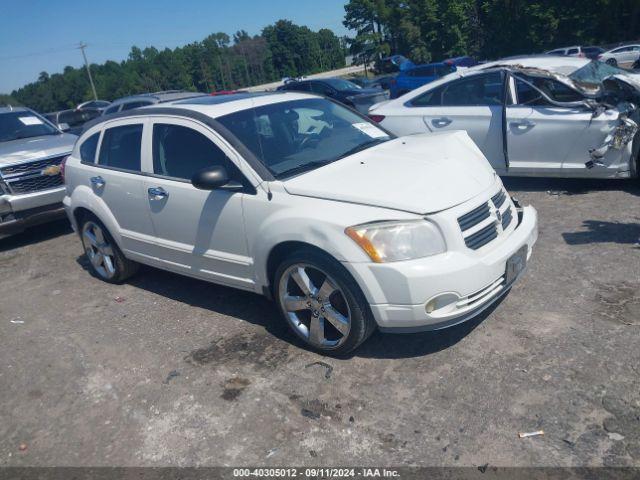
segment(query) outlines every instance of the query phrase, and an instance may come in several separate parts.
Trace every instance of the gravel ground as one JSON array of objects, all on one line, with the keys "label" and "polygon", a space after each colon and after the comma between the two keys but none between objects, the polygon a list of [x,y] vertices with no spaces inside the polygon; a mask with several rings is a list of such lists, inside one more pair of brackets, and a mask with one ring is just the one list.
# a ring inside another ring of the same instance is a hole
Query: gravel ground
[{"label": "gravel ground", "polygon": [[[559,466],[640,465],[640,187],[634,182],[613,182],[511,179],[504,183],[524,204],[533,204],[540,214],[540,237],[527,273],[502,302],[475,321],[440,332],[400,336],[376,334],[348,359],[327,359],[302,349],[279,320],[273,305],[261,297],[144,267],[129,283],[118,286],[105,284],[88,275],[79,242],[63,221],[0,241],[0,286],[6,298],[0,306],[0,465],[22,466],[243,465],[338,465]],[[517,433],[543,429],[544,436],[520,439]]]}]

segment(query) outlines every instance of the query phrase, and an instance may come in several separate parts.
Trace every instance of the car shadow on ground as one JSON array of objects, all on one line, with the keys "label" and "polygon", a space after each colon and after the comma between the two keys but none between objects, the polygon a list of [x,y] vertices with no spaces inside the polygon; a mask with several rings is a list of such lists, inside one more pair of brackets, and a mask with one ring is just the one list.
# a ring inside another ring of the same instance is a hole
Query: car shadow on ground
[{"label": "car shadow on ground", "polygon": [[[127,282],[133,286],[176,301],[223,315],[237,318],[262,327],[270,334],[282,341],[293,344],[300,348],[305,349],[303,344],[288,328],[278,312],[275,304],[263,296],[248,292],[215,284],[147,266],[143,266],[138,273]],[[500,300],[473,319],[461,324],[437,331],[411,334],[393,334],[377,332],[354,352],[336,358],[341,359],[349,359],[353,357],[376,358],[407,358],[428,355],[453,346],[464,338],[486,319],[502,300]],[[84,269],[88,271],[88,260],[82,254],[76,260]]]},{"label": "car shadow on ground", "polygon": [[632,223],[614,222],[594,220],[584,220],[583,227],[587,230],[576,232],[566,232],[561,234],[567,244],[572,245],[582,245],[596,243],[607,243],[628,244],[633,245],[635,249],[640,249],[640,223]]},{"label": "car shadow on ground", "polygon": [[512,191],[535,192],[546,192],[552,195],[582,195],[597,191],[622,191],[636,196],[640,196],[640,179],[587,179],[573,178],[569,179],[563,178],[504,177],[502,179],[506,189]]},{"label": "car shadow on ground", "polygon": [[59,236],[66,235],[73,232],[68,220],[63,219],[52,222],[32,227],[22,232],[11,235],[0,239],[0,252],[10,251],[16,249],[55,238]]}]

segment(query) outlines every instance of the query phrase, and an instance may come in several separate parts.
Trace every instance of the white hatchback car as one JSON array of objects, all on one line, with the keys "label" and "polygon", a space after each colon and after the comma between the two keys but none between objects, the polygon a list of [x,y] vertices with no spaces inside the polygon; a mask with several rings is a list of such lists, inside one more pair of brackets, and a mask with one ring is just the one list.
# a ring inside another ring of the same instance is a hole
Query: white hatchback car
[{"label": "white hatchback car", "polygon": [[93,274],[108,282],[121,282],[134,272],[138,262],[275,298],[287,325],[310,347],[328,353],[345,353],[357,347],[375,329],[404,332],[441,328],[470,319],[505,294],[523,271],[537,237],[537,212],[532,208],[515,205],[482,154],[464,132],[397,138],[358,113],[327,99],[302,93],[261,93],[195,98],[126,112],[96,120],[82,135],[65,165],[66,197],[64,202],[69,219],[81,238]]}]

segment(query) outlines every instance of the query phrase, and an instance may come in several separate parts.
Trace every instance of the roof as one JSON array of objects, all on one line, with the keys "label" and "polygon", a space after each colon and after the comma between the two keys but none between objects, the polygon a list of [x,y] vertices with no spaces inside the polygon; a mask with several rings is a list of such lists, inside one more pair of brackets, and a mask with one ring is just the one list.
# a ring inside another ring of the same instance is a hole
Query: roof
[{"label": "roof", "polygon": [[173,90],[171,91],[165,91],[149,93],[143,93],[120,98],[113,101],[111,105],[117,105],[123,103],[127,103],[138,100],[151,100],[156,103],[163,102],[167,102],[187,98],[205,96],[208,94],[200,92],[183,91],[177,90]]},{"label": "roof", "polygon": [[0,107],[0,114],[4,113],[17,112],[23,111],[24,112],[31,112],[31,110],[25,107],[15,107],[7,106],[5,107]]},{"label": "roof", "polygon": [[509,65],[519,65],[524,67],[544,69],[554,73],[568,75],[592,61],[591,59],[581,57],[559,56],[552,56],[544,55],[522,56],[516,56],[490,62],[469,68],[465,72],[465,74],[473,73],[481,70],[485,70],[494,67]]}]

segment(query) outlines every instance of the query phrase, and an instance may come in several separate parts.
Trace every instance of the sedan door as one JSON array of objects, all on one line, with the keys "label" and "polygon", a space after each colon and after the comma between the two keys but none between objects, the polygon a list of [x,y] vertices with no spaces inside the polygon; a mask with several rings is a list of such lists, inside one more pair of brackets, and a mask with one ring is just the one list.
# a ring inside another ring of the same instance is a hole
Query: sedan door
[{"label": "sedan door", "polygon": [[584,176],[588,174],[585,164],[589,159],[588,149],[598,146],[604,139],[611,119],[608,113],[593,118],[593,111],[585,107],[561,107],[547,101],[541,94],[538,88],[555,101],[574,102],[582,100],[582,95],[559,82],[546,78],[528,78],[524,81],[518,78],[512,77],[512,92],[515,92],[515,100],[506,108],[506,127],[509,173],[513,175],[541,175]]},{"label": "sedan door", "polygon": [[[184,119],[155,120],[152,125],[152,164],[145,182],[146,199],[156,235],[159,261],[163,267],[179,272],[211,280],[217,283],[253,290],[253,263],[248,254],[243,215],[243,197],[252,187],[231,159],[235,155],[212,131],[196,122]],[[225,166],[230,178],[242,185],[234,189],[200,190],[191,185],[191,179],[196,172],[212,166]]]},{"label": "sedan door", "polygon": [[421,117],[427,131],[465,130],[487,158],[494,169],[499,173],[504,172],[506,167],[502,137],[502,120],[504,89],[502,72],[494,72],[478,74],[454,80],[426,92],[410,101],[404,109],[409,115]]}]

